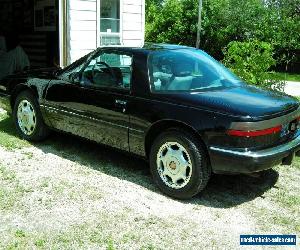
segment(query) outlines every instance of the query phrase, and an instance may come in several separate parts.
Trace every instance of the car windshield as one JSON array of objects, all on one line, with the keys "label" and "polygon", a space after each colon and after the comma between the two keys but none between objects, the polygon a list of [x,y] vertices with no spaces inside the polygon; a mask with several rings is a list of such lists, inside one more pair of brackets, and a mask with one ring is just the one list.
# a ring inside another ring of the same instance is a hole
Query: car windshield
[{"label": "car windshield", "polygon": [[240,86],[244,84],[241,79],[240,79],[220,63],[204,52],[200,50],[192,49],[179,49],[177,50],[164,50],[153,52],[149,58],[149,67],[151,90],[155,92],[182,91],[187,91],[192,92],[203,91]]}]

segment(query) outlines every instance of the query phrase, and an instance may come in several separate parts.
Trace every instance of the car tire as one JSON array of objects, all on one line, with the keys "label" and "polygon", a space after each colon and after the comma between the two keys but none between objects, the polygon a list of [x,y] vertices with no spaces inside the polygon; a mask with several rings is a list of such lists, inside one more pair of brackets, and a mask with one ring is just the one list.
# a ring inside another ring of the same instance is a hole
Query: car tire
[{"label": "car tire", "polygon": [[194,138],[191,134],[184,132],[180,132],[176,130],[171,130],[161,133],[155,140],[152,146],[150,154],[150,165],[151,171],[154,181],[158,186],[162,192],[176,199],[188,199],[196,195],[205,188],[210,178],[211,173],[211,169],[206,151],[203,144]]},{"label": "car tire", "polygon": [[26,140],[31,141],[40,141],[46,138],[49,133],[49,129],[45,124],[37,100],[30,90],[24,91],[19,94],[16,99],[13,110],[13,117],[17,132],[20,137]]}]

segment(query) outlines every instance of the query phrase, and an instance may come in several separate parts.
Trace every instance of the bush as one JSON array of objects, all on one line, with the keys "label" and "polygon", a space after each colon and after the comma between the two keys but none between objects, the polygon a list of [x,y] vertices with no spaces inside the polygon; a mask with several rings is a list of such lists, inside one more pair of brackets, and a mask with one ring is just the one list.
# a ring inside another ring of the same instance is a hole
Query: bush
[{"label": "bush", "polygon": [[272,66],[275,66],[276,62],[273,56],[273,46],[267,42],[263,42],[256,40],[251,40],[247,42],[242,42],[234,41],[229,43],[227,47],[224,51],[224,56],[223,63],[229,68],[236,74],[246,82],[255,85],[263,87],[276,89],[279,90],[283,90],[284,86],[284,82],[281,81],[270,75],[269,71]]},{"label": "bush", "polygon": [[[275,53],[274,57],[277,61],[278,66],[284,67],[289,70],[293,63],[299,63],[300,57],[298,54],[300,46],[300,16],[299,12],[300,0],[248,0],[244,1],[238,0],[205,0],[203,3],[202,18],[201,39],[200,47],[218,60],[223,59],[222,49],[227,46],[229,42],[234,41],[246,42],[250,39],[255,39],[273,44]],[[151,42],[162,42],[167,43],[182,44],[190,46],[195,46],[196,41],[198,14],[198,6],[199,0],[146,0],[146,41]],[[299,67],[295,70],[299,73]]]}]

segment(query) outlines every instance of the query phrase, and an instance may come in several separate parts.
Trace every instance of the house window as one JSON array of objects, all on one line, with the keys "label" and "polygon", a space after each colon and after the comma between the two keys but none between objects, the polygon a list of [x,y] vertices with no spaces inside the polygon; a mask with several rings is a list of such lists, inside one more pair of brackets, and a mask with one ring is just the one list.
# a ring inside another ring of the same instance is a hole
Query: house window
[{"label": "house window", "polygon": [[101,32],[110,33],[119,33],[120,31],[120,0],[101,0],[100,11],[100,30]]},{"label": "house window", "polygon": [[100,36],[101,45],[115,45],[120,44],[120,0],[101,0],[100,3]]}]

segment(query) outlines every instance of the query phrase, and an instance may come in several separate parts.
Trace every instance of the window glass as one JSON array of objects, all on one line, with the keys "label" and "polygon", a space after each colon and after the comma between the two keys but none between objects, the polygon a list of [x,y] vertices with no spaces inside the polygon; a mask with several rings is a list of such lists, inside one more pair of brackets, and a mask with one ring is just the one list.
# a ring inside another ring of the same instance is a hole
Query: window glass
[{"label": "window glass", "polygon": [[62,72],[60,74],[62,78],[62,79],[66,80],[70,80],[70,76],[75,73],[79,73],[83,68],[86,62],[92,57],[92,53],[90,53],[85,56],[79,59],[75,62],[64,69],[60,71]]},{"label": "window glass", "polygon": [[177,50],[165,50],[154,52],[150,57],[148,66],[149,66],[151,85],[151,91],[204,91],[219,88],[223,88],[237,86],[243,84],[241,80],[217,61],[204,52],[199,50],[191,49],[181,49]]},{"label": "window glass", "polygon": [[97,87],[107,87],[128,89],[130,88],[131,78],[131,74],[132,56],[120,53],[102,53],[91,60],[89,64],[85,69],[82,74],[81,80],[81,84],[88,85],[93,85]]},{"label": "window glass", "polygon": [[119,33],[120,31],[120,0],[101,0],[100,7],[100,32],[109,33]]},{"label": "window glass", "polygon": [[84,61],[82,62],[81,63],[77,65],[72,68],[71,68],[66,72],[69,74],[73,73],[77,73],[81,71],[80,70],[83,68],[84,64]]}]

